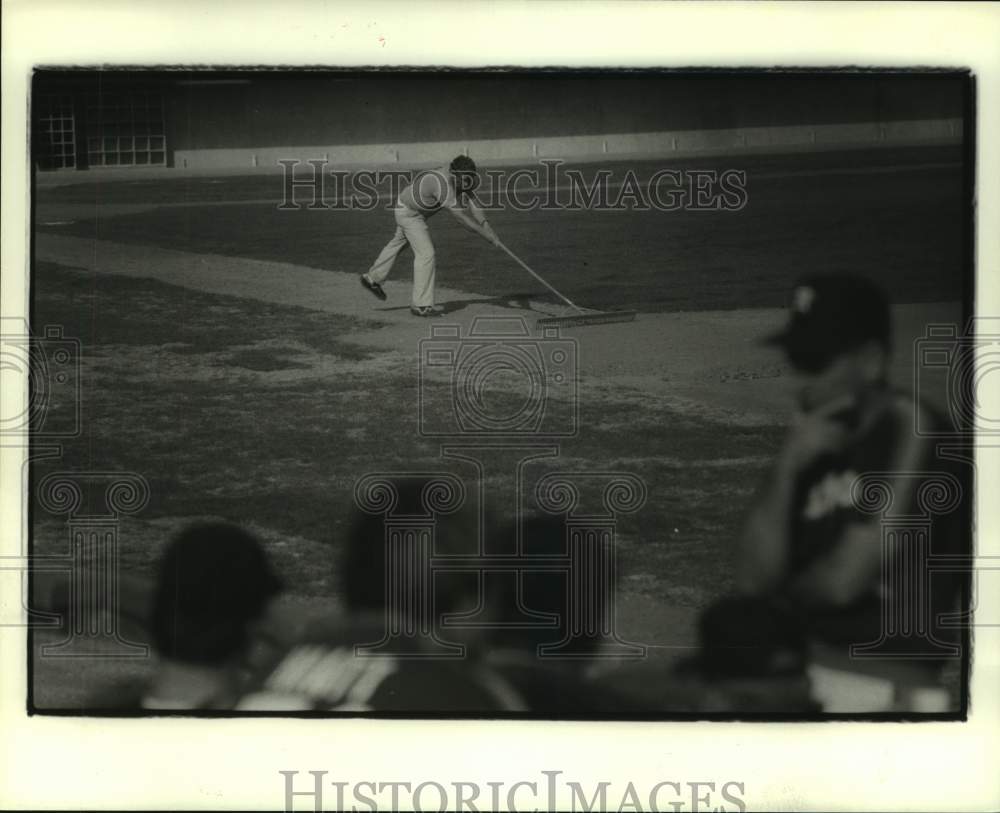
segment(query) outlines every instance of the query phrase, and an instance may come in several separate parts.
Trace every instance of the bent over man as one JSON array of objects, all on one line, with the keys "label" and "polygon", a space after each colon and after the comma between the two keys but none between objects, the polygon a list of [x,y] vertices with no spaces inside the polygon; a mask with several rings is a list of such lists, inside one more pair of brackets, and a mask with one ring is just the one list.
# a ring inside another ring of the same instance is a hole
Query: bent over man
[{"label": "bent over man", "polygon": [[435,252],[426,221],[444,207],[465,227],[495,245],[499,243],[482,210],[475,202],[472,195],[477,182],[476,165],[468,156],[460,155],[454,159],[448,167],[442,167],[419,174],[413,183],[403,189],[396,202],[394,215],[397,226],[394,236],[385,246],[367,273],[361,275],[362,285],[382,301],[387,298],[382,286],[389,274],[400,251],[409,243],[414,255],[411,313],[422,317],[440,315],[434,306]]}]

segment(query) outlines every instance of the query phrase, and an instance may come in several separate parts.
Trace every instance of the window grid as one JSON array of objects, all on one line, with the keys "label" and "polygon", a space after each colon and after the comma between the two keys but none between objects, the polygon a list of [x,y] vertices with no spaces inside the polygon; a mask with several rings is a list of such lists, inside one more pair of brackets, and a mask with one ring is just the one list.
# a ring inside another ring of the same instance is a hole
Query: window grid
[{"label": "window grid", "polygon": [[145,91],[135,91],[128,93],[113,93],[91,94],[87,99],[87,119],[89,126],[87,145],[89,166],[162,166],[166,164],[166,149],[164,129],[164,106],[161,94]]},{"label": "window grid", "polygon": [[39,159],[44,169],[76,168],[75,118],[73,100],[70,96],[46,95],[40,98],[40,113],[38,121],[41,155]]}]

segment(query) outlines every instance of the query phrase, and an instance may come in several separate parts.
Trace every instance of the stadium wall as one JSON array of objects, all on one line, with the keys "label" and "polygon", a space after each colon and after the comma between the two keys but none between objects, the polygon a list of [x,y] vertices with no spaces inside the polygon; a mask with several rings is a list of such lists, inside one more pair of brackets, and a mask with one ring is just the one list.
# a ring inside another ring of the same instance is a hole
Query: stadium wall
[{"label": "stadium wall", "polygon": [[[647,74],[528,75],[502,72],[479,74],[386,74],[185,73],[149,74],[138,72],[92,72],[88,75],[36,74],[34,93],[59,91],[92,98],[131,86],[154,90],[162,98],[167,158],[163,171],[232,171],[279,170],[278,159],[324,159],[335,165],[414,166],[438,163],[464,151],[487,164],[518,163],[546,157],[578,161],[784,150],[828,150],[861,147],[953,143],[961,142],[966,83],[962,75],[874,74],[807,75],[744,74],[681,76]],[[81,131],[104,127],[100,121],[79,121]]]},{"label": "stadium wall", "polygon": [[240,85],[180,85],[172,96],[167,120],[184,125],[173,132],[175,168],[278,168],[277,161],[324,159],[335,165],[422,165],[438,163],[463,152],[488,163],[515,163],[546,157],[574,160],[681,156],[786,149],[833,149],[961,142],[962,85],[953,77],[847,75],[831,77],[800,76],[705,76],[678,78],[632,74],[623,76],[533,77],[512,75],[367,78],[321,77],[306,80],[276,76],[249,80]]},{"label": "stadium wall", "polygon": [[359,145],[317,145],[296,147],[176,150],[174,165],[185,169],[204,170],[239,168],[281,170],[280,161],[323,161],[332,166],[419,167],[443,164],[461,152],[486,165],[516,164],[548,158],[572,161],[589,161],[702,156],[804,150],[836,150],[877,147],[961,144],[962,119],[945,119],[835,125],[769,127],[620,134],[607,134],[526,139],[450,141]]}]

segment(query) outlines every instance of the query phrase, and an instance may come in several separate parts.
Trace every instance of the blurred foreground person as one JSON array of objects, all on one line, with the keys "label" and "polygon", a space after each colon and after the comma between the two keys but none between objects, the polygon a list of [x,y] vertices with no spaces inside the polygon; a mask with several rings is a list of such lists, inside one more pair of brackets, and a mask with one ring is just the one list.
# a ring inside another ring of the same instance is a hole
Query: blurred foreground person
[{"label": "blurred foreground person", "polygon": [[[907,595],[907,585],[891,581],[890,574],[912,566],[917,539],[898,533],[883,544],[883,518],[860,504],[859,477],[875,477],[891,495],[893,516],[904,517],[927,513],[920,490],[940,474],[947,476],[956,466],[935,458],[932,441],[916,432],[915,409],[924,410],[923,420],[934,418],[930,409],[889,388],[890,311],[886,294],[870,280],[844,273],[807,277],[794,289],[790,321],[785,329],[768,341],[782,348],[797,375],[797,412],[775,465],[752,507],[740,544],[737,580],[741,597],[727,601],[779,620],[785,646],[762,646],[793,670],[797,650],[807,659],[812,696],[825,712],[946,711],[950,700],[939,679],[950,647],[959,644],[959,628],[942,625],[940,615],[957,610],[963,579],[959,574],[936,574]],[[960,555],[969,549],[968,515],[959,506],[933,518],[930,551],[937,555]],[[877,644],[865,658],[851,648]],[[731,641],[731,653],[740,653],[738,642]],[[920,619],[902,616],[922,611]],[[959,488],[959,503],[967,496]]]},{"label": "blurred foreground person", "polygon": [[[563,642],[570,633],[568,589],[564,573],[524,571],[512,592],[482,592],[482,572],[468,565],[479,555],[479,513],[465,507],[451,514],[433,516],[429,494],[436,481],[402,478],[394,484],[396,498],[390,515],[356,512],[337,571],[345,614],[315,620],[240,703],[236,710],[266,710],[451,714],[535,713],[559,715],[634,709],[613,691],[590,683],[583,677],[585,660],[596,653],[599,642],[584,641],[571,659],[540,656],[539,646]],[[527,555],[565,555],[565,524],[554,518],[530,519],[523,527]],[[433,517],[433,555],[445,563],[449,557],[466,564],[430,569],[431,541],[408,530],[388,541],[387,528]],[[520,600],[522,608],[556,617],[558,624],[540,629],[513,628],[503,625]],[[499,532],[514,534],[517,526],[510,524]]]},{"label": "blurred foreground person", "polygon": [[[356,508],[338,565],[337,575],[344,611],[313,619],[237,706],[238,711],[264,710],[411,713],[435,714],[527,711],[526,702],[510,683],[482,664],[478,658],[480,630],[449,630],[446,638],[440,634],[442,616],[475,610],[478,600],[478,572],[429,573],[430,542],[407,530],[393,542],[387,541],[387,529],[396,521],[385,514],[369,514]],[[394,481],[393,518],[433,520],[435,555],[470,555],[477,550],[479,526],[475,512],[464,510],[435,517],[430,507],[435,480],[400,478]],[[390,549],[399,554],[399,561],[389,557]]]},{"label": "blurred foreground person", "polygon": [[[152,578],[143,573],[119,571],[114,585],[115,609],[128,641],[148,644],[153,651],[150,660],[130,659],[118,675],[92,689],[84,686],[85,710],[159,711],[223,710],[231,708],[244,691],[246,682],[254,673],[256,661],[263,660],[293,632],[295,616],[280,605],[282,583],[273,569],[262,543],[252,534],[233,524],[215,522],[190,525],[169,539]],[[56,572],[36,578],[33,608],[62,616],[64,629],[80,621],[73,618],[70,604],[71,574]],[[71,578],[97,583],[103,574],[87,569]]]},{"label": "blurred foreground person", "polygon": [[269,604],[281,592],[281,583],[273,570],[261,543],[250,533],[234,525],[216,523],[190,526],[171,541],[160,563],[151,616],[152,641],[159,661],[156,673],[141,700],[142,708],[162,710],[231,709],[242,691],[248,665],[247,657],[257,624],[264,618]]},{"label": "blurred foreground person", "polygon": [[[494,596],[493,627],[482,654],[483,661],[514,686],[532,710],[562,716],[656,711],[639,696],[632,696],[615,685],[615,673],[603,678],[602,667],[617,661],[604,649],[605,639],[594,631],[588,632],[584,619],[606,619],[617,596],[595,580],[590,591],[576,597],[577,606],[573,605],[568,573],[540,566],[536,569],[524,568],[516,579],[507,583],[508,591]],[[566,557],[569,544],[566,524],[562,518],[546,513],[525,516],[520,527],[525,562],[534,557]],[[537,619],[536,623],[505,625],[513,612],[519,619],[525,611]],[[515,521],[504,531],[513,538],[519,531]]]}]

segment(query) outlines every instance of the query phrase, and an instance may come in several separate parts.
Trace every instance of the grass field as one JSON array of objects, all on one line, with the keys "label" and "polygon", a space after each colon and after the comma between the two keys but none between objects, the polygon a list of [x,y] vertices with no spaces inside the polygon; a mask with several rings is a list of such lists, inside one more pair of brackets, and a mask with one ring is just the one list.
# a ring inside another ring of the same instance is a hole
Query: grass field
[{"label": "grass field", "polygon": [[[82,340],[84,434],[66,445],[60,469],[132,471],[144,475],[151,484],[152,498],[143,518],[152,522],[218,515],[261,527],[277,544],[275,552],[295,591],[312,596],[329,589],[330,549],[351,503],[353,482],[366,470],[442,469],[438,442],[415,435],[417,394],[412,368],[365,370],[376,353],[343,340],[365,321],[239,299],[208,295],[150,281],[124,278],[98,279],[44,262],[36,267],[36,321],[60,325]],[[625,579],[636,587],[664,594],[663,573],[676,579],[675,598],[682,603],[704,598],[693,585],[710,585],[709,595],[728,583],[725,542],[733,533],[750,487],[780,435],[777,427],[733,428],[722,434],[713,422],[664,410],[656,400],[614,408],[604,400],[581,403],[581,435],[561,444],[560,466],[575,462],[636,471],[657,496],[640,516],[622,518]],[[447,382],[425,384],[429,411],[446,408],[451,392]],[[127,547],[127,560],[148,567],[160,539]],[[40,553],[63,540],[36,536]]]},{"label": "grass field", "polygon": [[[608,169],[619,182],[630,169],[643,181],[661,167],[746,170],[748,205],[738,212],[677,211],[500,211],[489,217],[506,244],[582,306],[630,308],[649,312],[783,306],[791,280],[804,271],[857,270],[883,282],[898,302],[940,301],[959,298],[956,262],[962,255],[961,153],[958,147],[798,156],[765,156],[647,164],[577,166],[589,180],[598,169]],[[375,211],[276,210],[284,192],[282,175],[73,185],[43,191],[38,195],[39,229],[64,234],[202,253],[297,263],[314,268],[358,273],[365,271],[395,227],[385,202]],[[433,220],[440,284],[490,297],[539,287],[500,252],[487,249],[444,214]],[[120,215],[108,217],[101,211],[119,206]],[[50,227],[43,223],[67,219],[73,223]],[[402,259],[398,272],[404,279],[408,272]],[[541,199],[525,191],[525,201]]]},{"label": "grass field", "polygon": [[[33,325],[58,325],[81,342],[83,434],[65,443],[62,458],[36,463],[35,481],[51,470],[136,472],[152,485],[149,507],[121,524],[122,567],[148,573],[170,533],[195,518],[219,517],[250,525],[265,539],[294,597],[319,600],[333,595],[333,563],[358,478],[369,471],[448,470],[468,477],[471,470],[441,457],[440,441],[417,433],[417,404],[445,414],[453,397],[448,381],[418,380],[417,344],[429,327],[406,313],[410,258],[401,257],[386,307],[365,296],[356,280],[392,232],[390,212],[277,211],[280,178],[260,176],[78,184],[39,188],[36,200],[36,260],[33,271]],[[789,381],[781,361],[752,343],[779,318],[791,281],[803,272],[848,267],[884,281],[898,303],[932,303],[910,312],[908,326],[918,331],[929,314],[953,315],[961,297],[961,177],[957,151],[936,149],[747,159],[749,202],[742,212],[502,212],[490,217],[504,240],[580,303],[592,307],[632,307],[644,312],[635,323],[574,331],[580,354],[579,433],[561,444],[559,459],[536,468],[633,471],[650,490],[646,508],[619,521],[620,569],[625,598],[642,598],[648,628],[657,629],[656,608],[700,608],[732,583],[732,543],[751,495],[782,436]],[[515,294],[536,289],[510,262],[441,216],[432,221],[444,301],[464,304],[448,317],[466,327],[475,315],[531,312],[505,307]],[[33,535],[36,553],[62,552],[66,546],[64,519],[35,506]],[[500,408],[521,396],[500,386],[489,393]],[[66,698],[58,686],[48,686],[52,704]],[[513,483],[496,481],[486,487],[501,491]]]}]

